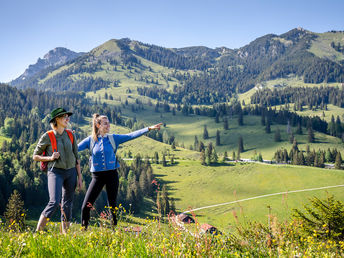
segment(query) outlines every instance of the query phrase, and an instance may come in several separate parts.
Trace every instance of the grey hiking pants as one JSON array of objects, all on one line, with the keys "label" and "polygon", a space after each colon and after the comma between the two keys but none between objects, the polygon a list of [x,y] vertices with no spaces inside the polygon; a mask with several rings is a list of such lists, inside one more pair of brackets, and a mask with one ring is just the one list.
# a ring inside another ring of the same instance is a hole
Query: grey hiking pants
[{"label": "grey hiking pants", "polygon": [[72,207],[74,196],[77,180],[77,173],[76,168],[67,169],[53,168],[52,171],[48,171],[47,178],[48,176],[48,181],[49,201],[42,213],[42,215],[48,218],[51,218],[55,211],[59,208],[61,209],[61,221],[70,221],[72,216]]}]

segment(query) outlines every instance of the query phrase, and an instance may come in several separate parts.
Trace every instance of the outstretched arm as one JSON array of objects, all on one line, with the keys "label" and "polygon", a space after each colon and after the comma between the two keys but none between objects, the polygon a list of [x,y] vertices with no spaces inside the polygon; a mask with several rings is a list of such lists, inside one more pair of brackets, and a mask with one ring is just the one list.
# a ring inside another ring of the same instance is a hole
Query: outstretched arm
[{"label": "outstretched arm", "polygon": [[116,137],[115,140],[117,145],[121,144],[128,141],[132,140],[140,136],[141,136],[151,130],[160,130],[160,126],[163,124],[161,123],[155,125],[141,129],[128,134],[120,135],[113,135]]}]

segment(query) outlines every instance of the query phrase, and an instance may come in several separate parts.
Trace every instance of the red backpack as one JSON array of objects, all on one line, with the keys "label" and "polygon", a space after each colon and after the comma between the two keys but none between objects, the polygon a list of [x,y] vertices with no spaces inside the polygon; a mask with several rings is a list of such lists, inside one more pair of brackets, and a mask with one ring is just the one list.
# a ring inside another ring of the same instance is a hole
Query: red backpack
[{"label": "red backpack", "polygon": [[[55,135],[53,130],[51,130],[47,132],[50,139],[51,144],[53,153],[54,152],[57,152],[57,144]],[[42,162],[44,161],[41,161],[40,166],[40,170],[46,172],[48,168],[48,161]],[[73,144],[73,140],[74,140],[72,131],[66,129],[66,131],[70,139],[72,144]],[[44,156],[46,155],[46,151],[44,151],[42,155]]]}]

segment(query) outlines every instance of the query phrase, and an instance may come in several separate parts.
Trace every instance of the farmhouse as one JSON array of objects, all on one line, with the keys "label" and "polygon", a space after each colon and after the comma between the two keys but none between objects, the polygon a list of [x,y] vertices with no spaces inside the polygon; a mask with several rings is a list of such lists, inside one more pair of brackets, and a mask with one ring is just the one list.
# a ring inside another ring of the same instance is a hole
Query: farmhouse
[{"label": "farmhouse", "polygon": [[184,213],[182,213],[177,216],[177,220],[181,221],[179,222],[188,223],[195,223],[194,219],[188,215]]}]

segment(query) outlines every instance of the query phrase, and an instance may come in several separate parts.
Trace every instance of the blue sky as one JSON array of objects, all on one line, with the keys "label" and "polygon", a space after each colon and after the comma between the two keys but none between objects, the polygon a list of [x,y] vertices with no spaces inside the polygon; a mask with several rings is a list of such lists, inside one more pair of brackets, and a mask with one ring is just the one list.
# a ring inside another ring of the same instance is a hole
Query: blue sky
[{"label": "blue sky", "polygon": [[145,0],[60,0],[56,1],[38,0],[0,0],[0,82],[7,82],[17,77],[24,72],[28,65],[34,63],[50,50],[56,47],[65,47],[78,52],[86,52],[110,39],[117,39],[126,37],[146,43],[167,47],[205,46],[213,48],[224,46],[230,48],[238,48],[247,44],[256,38],[270,33],[281,34],[297,27],[301,27],[314,32],[325,32],[331,30],[344,30],[344,20],[343,16],[344,0],[290,0],[286,1],[278,0]]}]

